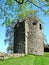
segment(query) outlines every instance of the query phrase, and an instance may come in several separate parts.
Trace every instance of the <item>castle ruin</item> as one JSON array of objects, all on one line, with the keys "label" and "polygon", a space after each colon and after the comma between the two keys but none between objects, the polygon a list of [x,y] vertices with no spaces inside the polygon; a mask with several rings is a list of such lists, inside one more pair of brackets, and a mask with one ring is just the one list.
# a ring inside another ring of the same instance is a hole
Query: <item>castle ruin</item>
[{"label": "castle ruin", "polygon": [[29,54],[42,55],[43,55],[44,51],[43,41],[42,30],[42,23],[35,18],[31,17],[32,18],[28,18],[25,20],[19,20],[19,22],[14,24],[13,27],[14,31],[13,34],[14,32],[13,37],[13,46],[14,44],[13,48],[14,48],[13,52],[15,53],[19,53],[22,54],[20,53]]}]

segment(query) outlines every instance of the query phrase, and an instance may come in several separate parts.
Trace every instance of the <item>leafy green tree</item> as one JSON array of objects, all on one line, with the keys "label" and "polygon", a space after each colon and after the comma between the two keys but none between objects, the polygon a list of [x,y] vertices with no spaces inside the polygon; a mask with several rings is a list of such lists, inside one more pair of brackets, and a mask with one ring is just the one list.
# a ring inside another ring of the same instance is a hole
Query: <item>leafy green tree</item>
[{"label": "leafy green tree", "polygon": [[7,25],[12,24],[10,23],[16,19],[25,19],[29,16],[34,15],[38,16],[37,15],[39,11],[40,8],[40,12],[42,12],[47,15],[49,15],[49,0],[0,0],[0,19],[4,19],[4,21],[2,23],[3,26],[4,24]]},{"label": "leafy green tree", "polygon": [[13,44],[9,44],[7,48],[7,52],[12,54],[13,52]]}]

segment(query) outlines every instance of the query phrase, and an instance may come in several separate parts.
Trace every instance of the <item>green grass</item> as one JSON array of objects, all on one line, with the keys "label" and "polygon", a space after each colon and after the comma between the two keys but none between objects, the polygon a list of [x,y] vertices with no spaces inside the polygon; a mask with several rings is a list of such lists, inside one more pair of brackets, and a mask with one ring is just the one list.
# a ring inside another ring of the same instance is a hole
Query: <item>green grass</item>
[{"label": "green grass", "polygon": [[40,56],[28,55],[23,57],[15,58],[10,58],[6,60],[2,61],[0,61],[0,65],[49,65],[49,53],[45,53],[44,56]]}]

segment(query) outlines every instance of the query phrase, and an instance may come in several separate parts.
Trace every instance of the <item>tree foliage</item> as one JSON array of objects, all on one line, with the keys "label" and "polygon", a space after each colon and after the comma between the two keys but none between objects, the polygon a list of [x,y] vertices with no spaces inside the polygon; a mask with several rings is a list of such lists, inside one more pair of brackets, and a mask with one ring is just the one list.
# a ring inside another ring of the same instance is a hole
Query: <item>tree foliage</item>
[{"label": "tree foliage", "polygon": [[[41,13],[42,12],[47,15],[48,14],[49,16],[49,0],[0,0],[0,19],[4,19],[4,21],[2,23],[3,26],[4,24],[7,25],[12,23],[9,23],[16,19],[21,19],[19,18],[24,19],[31,15],[36,15],[37,16],[39,8]],[[35,7],[35,8],[34,9],[34,7]]]}]

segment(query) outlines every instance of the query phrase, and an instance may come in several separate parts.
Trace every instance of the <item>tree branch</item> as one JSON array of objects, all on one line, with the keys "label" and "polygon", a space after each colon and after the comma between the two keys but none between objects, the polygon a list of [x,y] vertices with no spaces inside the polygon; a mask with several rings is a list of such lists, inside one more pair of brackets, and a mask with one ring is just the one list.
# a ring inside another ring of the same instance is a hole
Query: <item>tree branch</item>
[{"label": "tree branch", "polygon": [[31,3],[35,6],[40,9],[44,12],[45,12],[45,10],[39,6],[34,3],[30,1],[29,2]]},{"label": "tree branch", "polygon": [[[29,0],[26,0],[24,3],[24,0],[22,0],[22,2],[21,3],[16,0],[16,1],[18,4],[22,4],[28,2],[29,2],[35,6],[40,9],[44,12],[46,11],[41,7],[37,5]],[[39,0],[37,1],[41,2]]]},{"label": "tree branch", "polygon": [[40,7],[42,7],[46,6],[49,7],[49,5],[47,4],[45,4]]},{"label": "tree branch", "polygon": [[8,12],[4,10],[6,9],[3,9],[1,6],[0,9],[3,11],[9,16],[10,14],[6,13]]},{"label": "tree branch", "polygon": [[24,0],[21,1],[23,2],[20,2],[16,0],[15,1],[19,4],[23,4],[24,2]]},{"label": "tree branch", "polygon": [[16,0],[15,0],[18,4],[22,4],[27,2],[29,0],[26,0],[24,3],[24,0],[21,1],[23,2],[20,2]]}]

